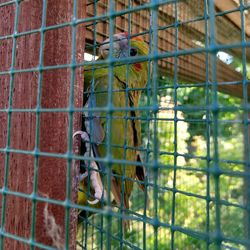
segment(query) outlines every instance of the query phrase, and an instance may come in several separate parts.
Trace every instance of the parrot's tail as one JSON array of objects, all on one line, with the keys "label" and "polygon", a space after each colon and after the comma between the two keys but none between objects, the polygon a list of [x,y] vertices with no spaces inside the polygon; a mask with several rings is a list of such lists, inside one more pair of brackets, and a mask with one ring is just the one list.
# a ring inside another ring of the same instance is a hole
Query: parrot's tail
[{"label": "parrot's tail", "polygon": [[[133,181],[129,180],[125,180],[124,192],[122,192],[122,181],[116,177],[112,177],[112,183],[111,187],[112,193],[114,197],[116,203],[118,207],[122,209],[123,211],[123,214],[126,214],[126,211],[123,210],[130,210],[129,209],[130,205],[129,204],[129,200],[133,187]],[[130,221],[127,219],[123,219],[123,227],[125,231],[128,231],[130,228]],[[124,206],[121,208],[122,195],[123,193],[123,202]]]},{"label": "parrot's tail", "polygon": [[[139,182],[138,184],[141,190],[144,192],[145,196],[146,207],[148,208],[149,206],[149,199],[146,188],[145,189],[146,184],[146,180],[147,176],[146,172],[145,167],[140,164],[141,165],[136,166],[136,178],[137,178]],[[142,163],[139,152],[137,155],[137,162]]]},{"label": "parrot's tail", "polygon": [[145,167],[141,165],[142,162],[141,159],[139,152],[137,155],[137,162],[140,163],[140,165],[137,165],[136,168],[136,178],[141,182],[137,184],[139,185],[139,186],[144,193],[145,189],[145,185],[146,175]]}]

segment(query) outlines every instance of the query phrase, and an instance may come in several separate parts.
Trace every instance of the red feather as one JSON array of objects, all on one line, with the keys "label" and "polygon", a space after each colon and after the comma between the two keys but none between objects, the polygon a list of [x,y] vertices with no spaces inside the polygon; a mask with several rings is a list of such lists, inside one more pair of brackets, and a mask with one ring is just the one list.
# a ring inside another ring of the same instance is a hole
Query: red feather
[{"label": "red feather", "polygon": [[135,63],[134,66],[136,71],[140,71],[142,68],[142,67],[141,63]]}]

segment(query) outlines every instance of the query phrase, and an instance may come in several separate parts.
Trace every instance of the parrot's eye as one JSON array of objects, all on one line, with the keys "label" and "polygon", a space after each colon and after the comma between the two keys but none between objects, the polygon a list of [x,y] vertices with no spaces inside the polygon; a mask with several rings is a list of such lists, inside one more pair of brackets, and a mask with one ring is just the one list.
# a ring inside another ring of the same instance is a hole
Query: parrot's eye
[{"label": "parrot's eye", "polygon": [[131,48],[130,51],[130,56],[134,56],[137,55],[137,49],[133,48]]}]

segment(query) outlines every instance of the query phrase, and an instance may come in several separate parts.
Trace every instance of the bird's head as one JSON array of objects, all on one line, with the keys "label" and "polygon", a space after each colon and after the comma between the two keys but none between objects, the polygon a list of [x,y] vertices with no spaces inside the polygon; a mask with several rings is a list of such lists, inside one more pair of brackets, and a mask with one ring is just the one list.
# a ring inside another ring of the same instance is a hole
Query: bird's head
[{"label": "bird's head", "polygon": [[[110,50],[113,58],[119,59],[126,58],[130,58],[144,56],[148,55],[149,51],[148,45],[142,38],[138,37],[133,37],[129,38],[128,33],[124,32],[125,33],[119,33],[114,35],[111,43],[110,39],[106,39],[102,44],[99,49],[99,59],[105,59],[109,56]],[[148,67],[148,62],[146,61],[131,63],[128,61],[120,67],[116,67],[115,72],[118,72],[120,78],[125,82],[126,74],[126,66],[129,65],[129,69],[130,77],[139,81],[144,86],[147,77]],[[119,62],[118,65],[122,65]],[[112,48],[111,46],[112,43]]]},{"label": "bird's head", "polygon": [[99,50],[100,58],[105,59],[108,57],[110,49],[111,51],[112,49],[112,56],[115,58],[122,58],[146,55],[148,54],[148,47],[147,43],[144,42],[144,40],[138,37],[134,37],[129,39],[127,31],[123,33],[119,33],[114,35],[113,38],[112,46],[111,48],[110,38],[106,39],[100,47]]}]

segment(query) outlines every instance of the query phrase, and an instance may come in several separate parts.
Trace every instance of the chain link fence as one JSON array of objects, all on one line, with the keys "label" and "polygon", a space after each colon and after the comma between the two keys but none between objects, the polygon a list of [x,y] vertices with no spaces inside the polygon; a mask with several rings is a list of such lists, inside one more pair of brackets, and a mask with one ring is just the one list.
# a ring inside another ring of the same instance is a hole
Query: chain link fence
[{"label": "chain link fence", "polygon": [[[0,249],[224,249],[250,249],[250,174],[249,131],[250,25],[250,1],[236,0],[221,1],[213,0],[195,0],[183,1],[173,0],[151,1],[65,0],[10,1],[0,0],[0,212],[1,216]],[[73,137],[74,132],[83,130],[86,132]],[[124,48],[116,46],[126,43]]]}]

